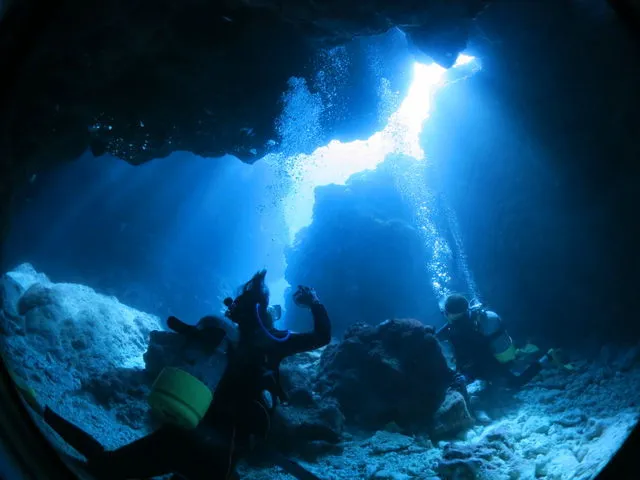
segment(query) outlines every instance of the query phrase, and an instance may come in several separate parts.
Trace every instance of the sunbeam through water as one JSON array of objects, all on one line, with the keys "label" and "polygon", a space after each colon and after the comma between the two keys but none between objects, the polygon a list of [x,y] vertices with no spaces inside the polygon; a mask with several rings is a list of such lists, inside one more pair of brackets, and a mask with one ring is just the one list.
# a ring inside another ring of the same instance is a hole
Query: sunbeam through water
[{"label": "sunbeam through water", "polygon": [[[353,174],[375,169],[390,154],[404,155],[422,163],[425,159],[425,153],[421,147],[420,136],[424,123],[430,116],[433,95],[446,83],[446,70],[435,63],[428,65],[415,62],[412,82],[407,95],[396,112],[392,114],[386,127],[366,140],[343,143],[335,140],[307,155],[301,155],[289,160],[287,174],[292,183],[289,193],[283,200],[285,218],[289,231],[289,240],[293,243],[296,233],[311,223],[314,203],[314,192],[317,187],[332,184],[343,185]],[[405,175],[401,172],[397,181],[399,190],[416,211],[416,224],[434,251],[433,257],[424,263],[432,274],[434,291],[439,296],[447,291],[446,284],[450,276],[446,260],[451,254],[451,250],[438,232],[428,215],[423,215],[426,202],[426,187],[418,188],[416,182],[407,182],[402,179]],[[454,65],[454,69],[474,62],[474,57],[462,54]]]}]

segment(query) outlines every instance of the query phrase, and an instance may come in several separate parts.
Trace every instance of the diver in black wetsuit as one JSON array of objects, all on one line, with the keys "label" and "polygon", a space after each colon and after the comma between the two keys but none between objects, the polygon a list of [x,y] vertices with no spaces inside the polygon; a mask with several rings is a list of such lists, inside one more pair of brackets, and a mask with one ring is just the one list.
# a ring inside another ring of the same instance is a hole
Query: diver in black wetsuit
[{"label": "diver in black wetsuit", "polygon": [[154,432],[129,444],[109,452],[92,437],[48,408],[44,409],[44,418],[67,442],[86,457],[88,470],[98,478],[112,480],[150,477],[171,473],[178,474],[189,480],[236,479],[235,467],[239,458],[250,451],[256,437],[264,438],[268,434],[272,414],[282,393],[278,381],[278,368],[283,359],[294,354],[319,348],[328,344],[331,338],[331,325],[326,311],[312,288],[300,287],[293,298],[298,305],[310,308],[314,318],[314,330],[308,334],[277,330],[267,322],[269,293],[264,281],[266,271],[260,271],[245,285],[240,294],[229,307],[228,316],[237,325],[237,329],[229,328],[226,335],[233,336],[234,331],[239,334],[231,341],[228,364],[214,393],[213,400],[202,422],[194,430],[165,425]]},{"label": "diver in black wetsuit", "polygon": [[437,333],[438,339],[449,341],[453,347],[459,383],[465,383],[465,379],[479,379],[502,383],[509,388],[517,389],[529,382],[550,362],[554,353],[553,349],[536,359],[528,361],[522,365],[518,365],[520,352],[514,345],[500,317],[494,312],[481,308],[471,308],[467,299],[460,294],[452,294],[446,298],[443,312],[448,321]]}]

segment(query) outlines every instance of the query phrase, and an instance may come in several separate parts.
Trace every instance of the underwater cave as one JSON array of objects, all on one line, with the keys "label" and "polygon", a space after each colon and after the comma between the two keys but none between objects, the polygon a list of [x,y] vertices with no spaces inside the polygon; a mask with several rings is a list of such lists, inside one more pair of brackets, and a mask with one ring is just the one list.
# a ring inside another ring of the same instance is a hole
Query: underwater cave
[{"label": "underwater cave", "polygon": [[151,478],[446,480],[582,480],[639,477],[634,456],[640,411],[640,327],[637,312],[640,231],[637,224],[640,144],[640,5],[634,0],[588,0],[521,2],[486,0],[345,3],[265,0],[93,2],[73,0],[0,0],[0,346],[2,378],[0,393],[0,479]]}]

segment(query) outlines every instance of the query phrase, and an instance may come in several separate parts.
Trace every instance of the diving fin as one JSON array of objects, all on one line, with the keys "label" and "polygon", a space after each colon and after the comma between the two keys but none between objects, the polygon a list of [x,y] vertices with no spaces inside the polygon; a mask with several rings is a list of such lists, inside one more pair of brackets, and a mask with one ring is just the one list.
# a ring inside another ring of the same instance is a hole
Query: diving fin
[{"label": "diving fin", "polygon": [[253,451],[253,455],[259,458],[264,462],[279,466],[281,468],[292,476],[299,480],[323,480],[296,462],[287,457],[273,448],[261,442],[257,448]]},{"label": "diving fin", "polygon": [[43,407],[39,403],[37,399],[35,391],[23,380],[12,372],[10,369],[9,373],[13,381],[14,385],[28,406],[32,408],[34,412],[35,412],[41,416],[43,415]]},{"label": "diving fin", "polygon": [[530,343],[527,343],[526,345],[519,349],[518,350],[520,354],[527,355],[538,353],[540,349],[535,345]]},{"label": "diving fin", "polygon": [[560,349],[555,349],[551,348],[547,353],[547,354],[552,361],[554,365],[564,370],[569,372],[573,372],[577,371],[577,368],[569,362],[565,362],[565,357]]},{"label": "diving fin", "polygon": [[269,456],[273,463],[280,467],[288,473],[299,480],[321,480],[319,477],[292,460],[278,452],[272,450],[269,452]]},{"label": "diving fin", "polygon": [[45,407],[44,411],[43,418],[48,425],[65,440],[65,442],[88,459],[101,455],[105,452],[104,446],[88,433],[79,427],[59,415],[48,407]]},{"label": "diving fin", "polygon": [[18,390],[22,395],[23,400],[37,413],[42,416],[44,412],[42,405],[37,400],[35,392],[32,388],[27,385],[20,382],[16,382],[16,386]]},{"label": "diving fin", "polygon": [[198,344],[208,351],[217,349],[221,344],[227,333],[222,328],[215,326],[215,322],[213,323],[206,321],[211,317],[205,317],[199,321],[197,325],[191,325],[186,323],[174,316],[170,316],[167,320],[167,326],[176,333],[187,337],[185,348]]},{"label": "diving fin", "polygon": [[169,316],[167,320],[167,326],[172,330],[177,333],[182,334],[192,334],[197,332],[198,330],[196,326],[187,324],[181,320],[174,316]]}]

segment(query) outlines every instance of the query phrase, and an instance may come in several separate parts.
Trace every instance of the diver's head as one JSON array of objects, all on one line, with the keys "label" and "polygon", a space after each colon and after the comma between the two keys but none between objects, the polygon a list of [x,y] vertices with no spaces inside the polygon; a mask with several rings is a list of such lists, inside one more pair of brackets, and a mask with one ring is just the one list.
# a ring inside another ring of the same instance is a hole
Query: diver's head
[{"label": "diver's head", "polygon": [[225,316],[233,321],[237,323],[236,318],[235,314],[234,316],[234,312],[236,305],[235,300],[231,297],[227,297],[223,300],[223,304],[228,308],[225,312]]},{"label": "diver's head", "polygon": [[446,299],[444,305],[444,310],[443,312],[449,323],[454,323],[463,318],[468,318],[469,310],[469,302],[462,294],[451,294]]},{"label": "diver's head", "polygon": [[267,308],[267,313],[269,317],[269,320],[271,324],[272,325],[277,321],[281,319],[282,315],[282,309],[281,305],[272,305]]},{"label": "diver's head", "polygon": [[225,315],[240,326],[241,330],[254,330],[257,325],[255,320],[258,313],[265,320],[270,317],[268,312],[269,306],[269,290],[265,282],[266,270],[261,270],[254,275],[251,279],[240,288],[239,294],[234,300],[227,298],[224,302],[228,309]]},{"label": "diver's head", "polygon": [[239,294],[235,299],[227,298],[223,301],[228,309],[225,315],[233,321],[238,324],[242,339],[249,341],[255,341],[257,335],[261,338],[278,342],[287,341],[290,335],[290,331],[275,331],[274,322],[280,319],[282,312],[281,305],[269,306],[269,290],[265,282],[266,270],[260,270],[240,290]]}]

